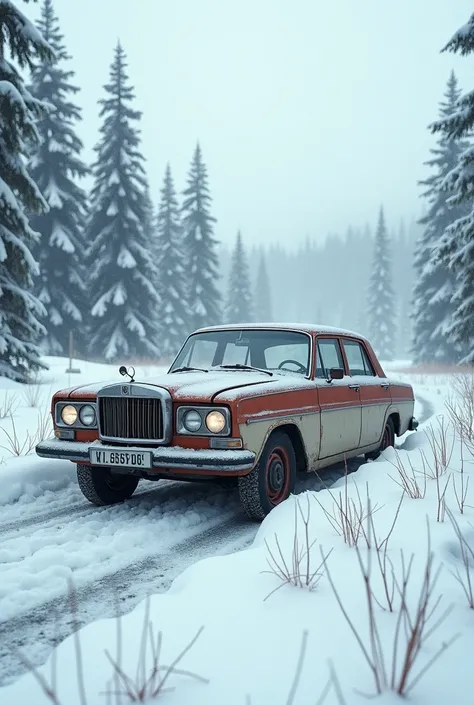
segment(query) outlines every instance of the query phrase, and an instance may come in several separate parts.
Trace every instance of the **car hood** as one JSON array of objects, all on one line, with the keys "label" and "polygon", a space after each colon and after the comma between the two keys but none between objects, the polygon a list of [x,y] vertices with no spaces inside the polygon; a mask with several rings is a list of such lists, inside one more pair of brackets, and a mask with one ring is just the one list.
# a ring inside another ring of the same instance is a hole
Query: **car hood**
[{"label": "car hood", "polygon": [[[157,387],[166,389],[171,395],[174,402],[187,401],[208,403],[215,401],[216,397],[225,392],[241,389],[244,391],[257,385],[261,387],[278,385],[279,392],[282,387],[294,388],[296,379],[292,376],[273,375],[273,377],[260,372],[221,371],[208,373],[194,372],[185,372],[165,375],[145,381],[137,380],[134,384],[138,386]],[[111,383],[98,383],[80,386],[64,391],[70,399],[90,398],[108,386],[120,384],[127,385],[126,381]]]}]

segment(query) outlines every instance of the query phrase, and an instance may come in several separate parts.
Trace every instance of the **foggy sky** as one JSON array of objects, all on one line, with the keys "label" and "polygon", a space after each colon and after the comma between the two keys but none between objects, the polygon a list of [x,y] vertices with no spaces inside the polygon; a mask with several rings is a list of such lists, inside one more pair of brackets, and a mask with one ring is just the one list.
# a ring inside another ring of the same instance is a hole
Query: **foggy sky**
[{"label": "foggy sky", "polygon": [[[86,145],[85,159],[93,159],[92,147],[98,141],[98,101],[102,96],[117,39],[121,40],[128,57],[130,78],[136,88],[137,108],[143,111],[142,136],[153,199],[157,202],[166,162],[170,161],[177,184],[181,191],[195,143],[199,138],[209,173],[219,240],[232,244],[239,227],[247,243],[274,241],[296,243],[307,235],[322,240],[328,232],[344,232],[348,225],[375,224],[379,203],[384,202],[389,225],[397,226],[401,217],[409,220],[420,215],[418,179],[427,174],[422,165],[434,140],[425,127],[434,120],[451,68],[456,70],[462,89],[473,89],[474,60],[440,52],[456,29],[469,19],[473,9],[471,0],[303,0],[53,0],[76,72],[75,82],[83,89],[75,99],[83,108],[84,121],[78,132]],[[25,4],[22,8],[31,19],[38,17],[39,7]]]}]

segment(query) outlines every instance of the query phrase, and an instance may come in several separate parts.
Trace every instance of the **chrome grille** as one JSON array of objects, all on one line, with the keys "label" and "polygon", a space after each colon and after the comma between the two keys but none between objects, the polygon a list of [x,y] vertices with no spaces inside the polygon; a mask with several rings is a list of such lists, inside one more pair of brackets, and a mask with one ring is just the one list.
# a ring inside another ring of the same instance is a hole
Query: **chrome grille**
[{"label": "chrome grille", "polygon": [[122,440],[163,441],[163,413],[161,400],[156,398],[112,397],[99,397],[99,415],[100,435],[105,438]]}]

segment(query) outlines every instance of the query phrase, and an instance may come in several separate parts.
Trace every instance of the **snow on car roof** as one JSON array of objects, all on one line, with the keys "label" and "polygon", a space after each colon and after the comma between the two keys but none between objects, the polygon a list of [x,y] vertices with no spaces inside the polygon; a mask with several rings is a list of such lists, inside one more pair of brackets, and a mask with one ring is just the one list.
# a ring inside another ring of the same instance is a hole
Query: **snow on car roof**
[{"label": "snow on car roof", "polygon": [[281,330],[288,330],[316,334],[328,334],[354,336],[360,339],[365,339],[365,337],[356,332],[344,329],[316,324],[302,323],[272,322],[264,322],[262,323],[234,324],[222,325],[202,328],[194,332],[198,333],[225,330],[258,329]]}]

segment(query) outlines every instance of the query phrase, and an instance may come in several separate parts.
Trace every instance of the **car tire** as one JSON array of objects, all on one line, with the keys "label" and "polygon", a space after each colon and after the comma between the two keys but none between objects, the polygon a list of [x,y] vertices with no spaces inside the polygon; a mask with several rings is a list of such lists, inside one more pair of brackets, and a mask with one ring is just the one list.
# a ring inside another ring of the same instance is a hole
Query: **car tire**
[{"label": "car tire", "polygon": [[386,448],[395,446],[395,427],[393,421],[390,416],[387,420],[385,425],[381,443],[378,449],[369,453],[365,455],[366,460],[373,460],[377,459],[380,455]]},{"label": "car tire", "polygon": [[241,504],[248,516],[253,520],[260,521],[276,506],[288,498],[294,490],[296,479],[296,456],[292,442],[286,433],[279,431],[275,431],[268,440],[258,462],[248,475],[238,477],[238,487]]},{"label": "car tire", "polygon": [[103,506],[110,505],[122,502],[130,498],[133,494],[140,479],[129,475],[121,475],[112,473],[110,469],[106,467],[102,468],[93,467],[77,464],[77,476],[79,487],[86,498],[93,504],[97,506]]}]

